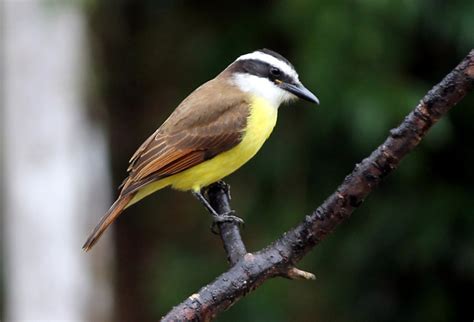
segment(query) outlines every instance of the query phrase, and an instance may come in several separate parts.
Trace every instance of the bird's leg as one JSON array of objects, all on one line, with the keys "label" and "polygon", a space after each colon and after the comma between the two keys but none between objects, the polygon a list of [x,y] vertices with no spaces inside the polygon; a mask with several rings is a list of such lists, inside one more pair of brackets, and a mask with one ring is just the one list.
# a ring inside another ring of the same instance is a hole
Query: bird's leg
[{"label": "bird's leg", "polygon": [[[227,212],[220,214],[215,210],[203,194],[202,195],[202,191],[193,191],[192,193],[204,206],[213,217],[213,223],[211,227],[212,232],[217,234],[219,230],[215,227],[220,223],[227,222],[233,222],[243,226],[244,222],[240,217],[235,216],[235,211],[231,210]],[[223,183],[224,190],[229,198],[229,190],[227,184]]]},{"label": "bird's leg", "polygon": [[193,191],[192,193],[201,203],[208,211],[214,218],[219,217],[220,215],[210,204],[209,202],[204,196],[201,191]]}]

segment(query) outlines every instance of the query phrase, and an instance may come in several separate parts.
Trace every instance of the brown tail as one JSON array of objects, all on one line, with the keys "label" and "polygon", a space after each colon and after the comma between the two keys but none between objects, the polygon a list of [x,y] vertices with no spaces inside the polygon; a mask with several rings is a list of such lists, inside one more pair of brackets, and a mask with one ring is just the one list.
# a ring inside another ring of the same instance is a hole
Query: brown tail
[{"label": "brown tail", "polygon": [[127,195],[119,197],[113,204],[105,215],[101,219],[92,232],[89,236],[87,240],[82,247],[84,251],[89,251],[96,243],[104,232],[108,227],[121,213],[130,201],[133,198],[134,194],[127,194]]}]

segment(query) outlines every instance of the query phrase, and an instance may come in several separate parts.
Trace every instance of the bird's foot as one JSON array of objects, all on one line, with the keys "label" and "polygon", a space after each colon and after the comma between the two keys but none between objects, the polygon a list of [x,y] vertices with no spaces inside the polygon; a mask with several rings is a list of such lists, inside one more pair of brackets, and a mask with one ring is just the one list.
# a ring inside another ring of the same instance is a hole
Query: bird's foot
[{"label": "bird's foot", "polygon": [[[205,207],[212,216],[213,218],[213,222],[211,226],[211,231],[215,234],[219,234],[219,225],[226,222],[231,223],[235,223],[240,227],[244,227],[244,220],[239,217],[235,215],[235,211],[231,210],[220,215],[211,205],[208,200],[204,196],[201,191],[196,191],[192,193]],[[222,181],[215,184],[220,185],[230,199],[229,186]],[[207,193],[206,189],[204,192]]]},{"label": "bird's foot", "polygon": [[213,222],[211,226],[211,231],[215,234],[219,234],[219,224],[228,222],[229,223],[234,223],[238,225],[240,227],[244,227],[245,223],[243,219],[239,217],[234,215],[236,211],[232,210],[228,212],[223,214],[214,215],[213,218]]}]

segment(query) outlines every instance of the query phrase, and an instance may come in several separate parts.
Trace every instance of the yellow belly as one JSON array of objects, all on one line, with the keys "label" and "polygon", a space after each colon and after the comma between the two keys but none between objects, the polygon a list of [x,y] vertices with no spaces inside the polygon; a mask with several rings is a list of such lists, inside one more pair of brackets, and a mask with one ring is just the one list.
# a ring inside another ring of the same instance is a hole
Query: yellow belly
[{"label": "yellow belly", "polygon": [[238,169],[256,154],[270,135],[277,121],[277,107],[273,106],[263,99],[255,97],[252,101],[246,129],[243,135],[242,141],[235,147],[191,168],[179,173],[152,183],[139,190],[128,206],[129,206],[152,193],[167,186],[180,190],[192,190],[196,191],[225,177]]}]

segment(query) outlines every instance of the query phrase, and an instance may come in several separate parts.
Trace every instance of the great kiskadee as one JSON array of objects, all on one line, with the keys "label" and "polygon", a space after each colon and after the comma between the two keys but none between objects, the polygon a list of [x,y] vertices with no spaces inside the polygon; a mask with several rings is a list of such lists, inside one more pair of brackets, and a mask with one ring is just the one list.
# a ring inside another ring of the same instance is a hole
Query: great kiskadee
[{"label": "great kiskadee", "polygon": [[268,49],[262,49],[241,56],[216,77],[201,86],[184,99],[169,117],[138,149],[129,161],[128,176],[123,183],[119,196],[94,229],[83,246],[86,251],[92,247],[107,228],[125,209],[152,193],[169,186],[178,190],[192,192],[216,218],[220,215],[215,212],[200,190],[234,172],[255,155],[272,132],[277,120],[277,112],[281,103],[299,98],[319,104],[318,98],[302,85],[293,65],[281,55]]}]

